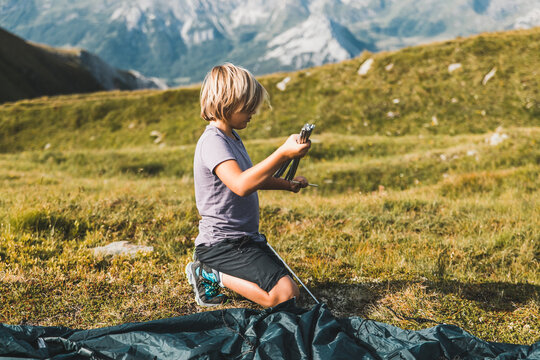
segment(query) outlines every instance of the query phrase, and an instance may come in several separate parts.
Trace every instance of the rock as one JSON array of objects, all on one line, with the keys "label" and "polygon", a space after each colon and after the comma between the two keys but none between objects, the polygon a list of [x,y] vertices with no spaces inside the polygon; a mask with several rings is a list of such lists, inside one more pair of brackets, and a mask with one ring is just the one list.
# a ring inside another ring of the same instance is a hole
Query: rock
[{"label": "rock", "polygon": [[391,101],[395,104],[399,104],[400,103],[400,99],[398,98],[396,98]]},{"label": "rock", "polygon": [[394,65],[395,64],[391,63],[387,65],[386,64],[385,69],[387,71],[391,71],[393,69]]},{"label": "rock", "polygon": [[448,72],[450,73],[454,72],[454,71],[459,69],[463,67],[462,66],[461,63],[453,63],[448,66]]},{"label": "rock", "polygon": [[109,244],[105,246],[93,248],[93,252],[94,256],[102,256],[113,255],[111,256],[120,255],[128,255],[134,257],[138,252],[144,253],[153,252],[153,247],[149,246],[135,245],[128,242],[130,241],[117,241]]},{"label": "rock", "polygon": [[486,138],[486,142],[490,145],[492,146],[496,146],[503,142],[505,140],[509,138],[507,134],[503,133],[495,132],[497,133],[492,134],[490,137]]},{"label": "rock", "polygon": [[155,137],[154,141],[152,141],[156,144],[157,144],[161,143],[164,137],[164,134],[156,130],[152,130],[150,134],[151,137]]},{"label": "rock", "polygon": [[363,62],[358,71],[358,75],[365,76],[369,71],[374,61],[373,58],[369,58]]},{"label": "rock", "polygon": [[487,82],[495,75],[496,71],[496,67],[493,67],[490,72],[487,73],[484,77],[482,81],[482,85],[486,85]]},{"label": "rock", "polygon": [[44,150],[46,150],[50,149],[51,145],[52,144],[48,143],[44,146]]},{"label": "rock", "polygon": [[287,83],[289,83],[291,79],[290,77],[286,77],[280,82],[275,86],[280,90],[283,91],[287,88],[286,87]]}]

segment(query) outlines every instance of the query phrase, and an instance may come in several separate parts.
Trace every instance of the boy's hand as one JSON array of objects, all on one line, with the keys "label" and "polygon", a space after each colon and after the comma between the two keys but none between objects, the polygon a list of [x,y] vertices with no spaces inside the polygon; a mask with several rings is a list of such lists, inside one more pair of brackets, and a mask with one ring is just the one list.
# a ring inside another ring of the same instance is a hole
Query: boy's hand
[{"label": "boy's hand", "polygon": [[292,180],[296,182],[291,182],[291,191],[295,193],[297,193],[301,190],[300,189],[304,188],[308,186],[308,181],[305,177],[301,176],[297,176]]},{"label": "boy's hand", "polygon": [[280,148],[283,153],[286,157],[290,159],[295,158],[300,158],[306,155],[311,145],[311,141],[308,140],[308,142],[303,144],[296,143],[299,136],[298,134],[292,134]]}]

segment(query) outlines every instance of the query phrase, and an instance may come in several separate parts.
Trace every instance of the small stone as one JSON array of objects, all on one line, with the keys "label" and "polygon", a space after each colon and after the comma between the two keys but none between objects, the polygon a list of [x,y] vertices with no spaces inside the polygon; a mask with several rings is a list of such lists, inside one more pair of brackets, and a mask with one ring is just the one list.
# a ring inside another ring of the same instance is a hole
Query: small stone
[{"label": "small stone", "polygon": [[507,134],[504,133],[502,134],[498,132],[497,132],[493,134],[488,138],[487,137],[486,142],[491,146],[496,146],[503,142],[505,140],[509,138]]},{"label": "small stone", "polygon": [[156,130],[152,130],[150,134],[151,137],[155,137],[154,141],[152,141],[156,144],[157,144],[161,143],[164,137],[164,134]]},{"label": "small stone", "polygon": [[461,63],[453,63],[448,66],[448,72],[451,73],[461,68],[462,68],[462,67]]},{"label": "small stone", "polygon": [[363,62],[358,71],[358,75],[364,76],[365,75],[368,73],[374,61],[373,58],[369,58]]},{"label": "small stone", "polygon": [[93,248],[93,252],[94,256],[102,256],[113,255],[111,256],[120,255],[127,255],[133,257],[138,253],[148,253],[154,250],[152,246],[148,246],[136,245],[132,244],[128,241],[118,241],[109,244],[105,246]]},{"label": "small stone", "polygon": [[482,81],[482,85],[486,85],[489,80],[495,75],[496,71],[496,67],[493,67],[484,77]]},{"label": "small stone", "polygon": [[290,77],[286,77],[280,82],[275,86],[281,91],[285,91],[287,83],[288,83],[292,80],[291,79]]}]

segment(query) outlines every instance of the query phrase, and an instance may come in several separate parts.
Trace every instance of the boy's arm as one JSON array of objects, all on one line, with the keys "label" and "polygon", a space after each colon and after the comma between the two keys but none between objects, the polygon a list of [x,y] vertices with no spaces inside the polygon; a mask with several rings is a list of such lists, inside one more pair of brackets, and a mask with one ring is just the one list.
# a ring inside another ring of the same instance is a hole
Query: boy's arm
[{"label": "boy's arm", "polygon": [[276,178],[272,176],[270,176],[260,185],[258,189],[261,190],[291,190],[291,185],[294,184],[289,181],[282,178]]},{"label": "boy's arm", "polygon": [[261,188],[261,185],[270,178],[281,165],[282,163],[291,158],[304,156],[310,148],[310,142],[303,144],[299,144],[295,141],[298,135],[291,135],[284,144],[268,157],[254,166],[244,171],[243,172],[235,160],[228,160],[223,162],[216,166],[214,170],[216,174],[229,189],[240,196],[246,196]]},{"label": "boy's arm", "polygon": [[284,190],[291,191],[296,193],[302,188],[308,187],[308,182],[306,178],[302,176],[295,177],[294,179],[296,183],[291,182],[282,178],[276,178],[272,176],[268,178],[260,185],[259,190]]}]

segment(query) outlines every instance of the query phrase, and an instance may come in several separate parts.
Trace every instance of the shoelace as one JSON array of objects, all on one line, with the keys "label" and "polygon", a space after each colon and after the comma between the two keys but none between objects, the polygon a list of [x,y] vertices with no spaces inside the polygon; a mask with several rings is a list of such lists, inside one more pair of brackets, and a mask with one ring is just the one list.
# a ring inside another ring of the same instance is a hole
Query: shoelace
[{"label": "shoelace", "polygon": [[220,290],[219,284],[207,280],[203,280],[202,283],[205,289],[205,294],[208,298],[212,298],[218,295]]}]

